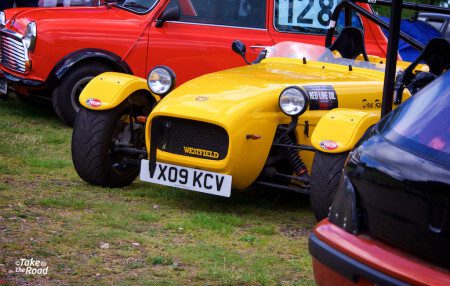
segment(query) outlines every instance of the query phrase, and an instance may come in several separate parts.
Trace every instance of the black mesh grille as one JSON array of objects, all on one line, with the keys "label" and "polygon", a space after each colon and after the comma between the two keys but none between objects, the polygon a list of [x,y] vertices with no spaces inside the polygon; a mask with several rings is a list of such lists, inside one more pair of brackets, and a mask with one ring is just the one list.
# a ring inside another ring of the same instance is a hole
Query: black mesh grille
[{"label": "black mesh grille", "polygon": [[169,117],[161,116],[153,119],[152,124],[152,134],[157,134],[150,140],[156,140],[156,144],[157,148],[163,151],[176,154],[213,160],[222,160],[227,156],[229,141],[227,132],[222,127],[212,124],[198,121]]}]

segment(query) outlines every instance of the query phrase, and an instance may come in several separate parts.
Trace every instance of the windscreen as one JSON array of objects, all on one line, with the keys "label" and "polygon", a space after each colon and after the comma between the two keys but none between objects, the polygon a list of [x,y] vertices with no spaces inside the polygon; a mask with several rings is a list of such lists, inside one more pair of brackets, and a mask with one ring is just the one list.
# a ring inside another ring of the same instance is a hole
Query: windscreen
[{"label": "windscreen", "polygon": [[380,123],[379,128],[381,136],[407,150],[420,156],[450,165],[450,72],[446,72],[423,89],[395,110]]},{"label": "windscreen", "polygon": [[149,11],[154,7],[158,0],[119,0],[116,5],[123,8],[139,13],[145,13]]},{"label": "windscreen", "polygon": [[282,57],[293,58],[303,60],[303,59],[323,62],[342,65],[356,67],[364,68],[374,70],[384,71],[386,65],[376,64],[369,62],[356,60],[343,58],[338,54],[331,51],[323,46],[319,46],[310,44],[288,41],[282,42],[271,47],[266,48],[267,52],[266,58]]},{"label": "windscreen", "polygon": [[39,1],[39,7],[51,7],[62,6],[66,7],[73,6],[96,6],[99,2],[99,0],[43,0]]}]

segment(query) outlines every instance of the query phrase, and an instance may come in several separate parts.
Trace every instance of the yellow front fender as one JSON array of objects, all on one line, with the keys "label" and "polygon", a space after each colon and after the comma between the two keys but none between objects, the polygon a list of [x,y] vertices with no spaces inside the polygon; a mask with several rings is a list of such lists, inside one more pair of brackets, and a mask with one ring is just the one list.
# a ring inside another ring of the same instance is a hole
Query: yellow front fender
[{"label": "yellow front fender", "polygon": [[311,138],[311,142],[314,148],[323,152],[330,153],[340,153],[348,151],[353,148],[369,127],[377,123],[380,119],[380,110],[366,111],[362,111],[353,109],[337,108],[330,111],[320,119]]},{"label": "yellow front fender", "polygon": [[132,75],[113,72],[106,72],[92,79],[83,90],[79,99],[81,105],[89,109],[96,110],[107,110],[116,107],[132,94],[138,91],[142,91],[153,97],[158,102],[160,101],[160,97],[150,92],[146,80]]}]

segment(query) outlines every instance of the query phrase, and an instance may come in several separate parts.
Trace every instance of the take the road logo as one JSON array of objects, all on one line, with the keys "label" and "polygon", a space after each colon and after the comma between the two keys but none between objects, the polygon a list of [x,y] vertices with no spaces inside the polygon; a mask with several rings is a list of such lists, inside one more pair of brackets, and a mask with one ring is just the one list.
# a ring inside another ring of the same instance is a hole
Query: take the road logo
[{"label": "take the road logo", "polygon": [[32,258],[28,259],[23,258],[18,260],[15,263],[16,266],[15,271],[17,273],[22,273],[28,275],[47,275],[48,273],[49,267],[47,263],[47,262],[40,260],[36,260]]}]

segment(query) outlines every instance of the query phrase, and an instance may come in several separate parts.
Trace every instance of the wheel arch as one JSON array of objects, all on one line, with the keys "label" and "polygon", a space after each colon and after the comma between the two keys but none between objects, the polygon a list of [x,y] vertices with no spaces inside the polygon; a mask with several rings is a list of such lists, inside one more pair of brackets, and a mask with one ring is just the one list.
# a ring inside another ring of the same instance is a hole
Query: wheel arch
[{"label": "wheel arch", "polygon": [[[81,105],[88,109],[97,110],[107,110],[112,109],[119,105],[132,95],[141,94],[148,98],[151,102],[156,103],[162,99],[150,91],[146,80],[132,75],[114,72],[106,72],[92,79],[89,83],[83,90],[79,98]],[[94,100],[96,104],[92,104]]]},{"label": "wheel arch", "polygon": [[352,149],[369,128],[378,122],[380,118],[379,110],[361,110],[341,108],[337,108],[330,111],[320,119],[311,137],[311,143],[314,148],[325,153],[341,153],[346,152]]},{"label": "wheel arch", "polygon": [[119,56],[111,52],[105,50],[97,49],[83,49],[73,52],[66,56],[57,63],[51,72],[47,80],[51,85],[54,85],[62,79],[69,71],[78,66],[91,62],[97,62],[105,65],[111,67],[112,71],[121,72],[129,74],[133,74],[133,73],[129,65]]}]

